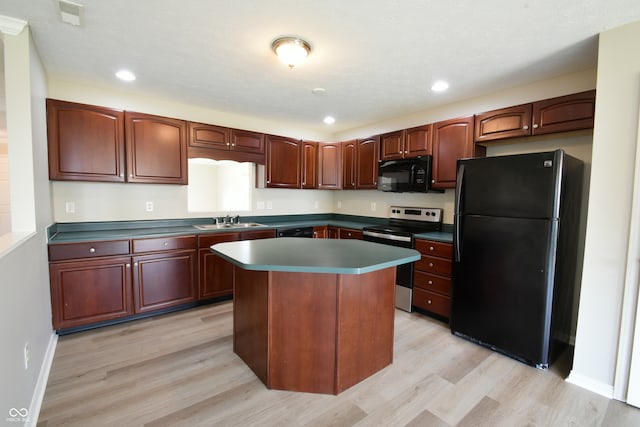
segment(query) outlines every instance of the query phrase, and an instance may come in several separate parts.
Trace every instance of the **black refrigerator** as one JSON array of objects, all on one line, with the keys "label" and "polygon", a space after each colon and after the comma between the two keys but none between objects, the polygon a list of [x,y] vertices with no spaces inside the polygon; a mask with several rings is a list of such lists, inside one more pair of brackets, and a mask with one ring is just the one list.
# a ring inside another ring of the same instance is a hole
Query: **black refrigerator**
[{"label": "black refrigerator", "polygon": [[452,333],[542,369],[547,368],[568,341],[573,313],[573,302],[577,272],[580,214],[583,174],[583,163],[561,150],[550,152],[458,160],[454,223],[454,258],[450,325]]}]

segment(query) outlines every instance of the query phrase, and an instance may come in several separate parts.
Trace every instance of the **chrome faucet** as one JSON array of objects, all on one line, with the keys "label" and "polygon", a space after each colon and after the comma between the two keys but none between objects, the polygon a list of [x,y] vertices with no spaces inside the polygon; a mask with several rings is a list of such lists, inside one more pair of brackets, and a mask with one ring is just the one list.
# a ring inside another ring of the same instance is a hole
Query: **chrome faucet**
[{"label": "chrome faucet", "polygon": [[239,224],[240,222],[240,217],[241,216],[237,215],[236,214],[235,219],[236,224]]}]

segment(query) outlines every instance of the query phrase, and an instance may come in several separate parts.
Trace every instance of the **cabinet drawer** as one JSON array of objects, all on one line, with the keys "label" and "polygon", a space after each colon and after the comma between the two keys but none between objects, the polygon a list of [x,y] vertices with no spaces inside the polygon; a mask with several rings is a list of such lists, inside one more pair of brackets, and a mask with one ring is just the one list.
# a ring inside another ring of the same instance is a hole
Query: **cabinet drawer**
[{"label": "cabinet drawer", "polygon": [[416,270],[414,273],[414,286],[428,291],[432,291],[440,293],[449,296],[451,295],[451,279],[447,277],[438,276],[429,274]]},{"label": "cabinet drawer", "polygon": [[451,277],[452,273],[452,260],[448,259],[432,257],[423,255],[420,260],[417,261],[415,265],[415,269],[421,271],[429,273],[433,273],[445,276]]},{"label": "cabinet drawer", "polygon": [[253,240],[271,238],[276,238],[276,233],[274,229],[265,230],[253,231],[242,232],[240,236],[240,240]]},{"label": "cabinet drawer", "polygon": [[219,243],[235,241],[239,240],[240,233],[220,233],[204,235],[200,235],[198,238],[198,248],[207,248],[215,244]]},{"label": "cabinet drawer", "polygon": [[151,252],[180,249],[196,249],[196,235],[191,235],[189,236],[171,237],[163,238],[135,239],[132,241],[133,253]]},{"label": "cabinet drawer", "polygon": [[113,241],[84,242],[72,243],[67,243],[53,244],[48,247],[50,261],[55,261],[80,258],[90,258],[117,255],[124,255],[129,254],[129,240],[117,240]]},{"label": "cabinet drawer", "polygon": [[448,243],[438,242],[426,240],[416,239],[415,244],[415,248],[424,255],[434,256],[438,257],[447,258],[452,258],[453,254],[453,245]]},{"label": "cabinet drawer", "polygon": [[344,228],[340,228],[339,231],[339,239],[362,239],[362,231],[353,229]]},{"label": "cabinet drawer", "polygon": [[451,302],[450,298],[418,288],[413,288],[413,305],[419,308],[448,318],[450,315],[450,310]]}]

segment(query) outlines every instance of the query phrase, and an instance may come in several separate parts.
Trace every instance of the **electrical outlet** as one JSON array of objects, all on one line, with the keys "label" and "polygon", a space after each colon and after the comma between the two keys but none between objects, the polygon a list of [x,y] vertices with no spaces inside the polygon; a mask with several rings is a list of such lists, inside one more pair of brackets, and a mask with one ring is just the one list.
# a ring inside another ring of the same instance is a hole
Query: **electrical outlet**
[{"label": "electrical outlet", "polygon": [[265,208],[265,202],[263,201],[258,201],[257,204],[257,209],[260,210],[264,210]]},{"label": "electrical outlet", "polygon": [[153,212],[154,210],[154,205],[152,201],[147,201],[145,205],[145,208],[147,212]]},{"label": "electrical outlet", "polygon": [[376,202],[372,202],[371,205],[371,211],[376,211]]},{"label": "electrical outlet", "polygon": [[66,213],[75,213],[75,202],[71,201],[65,203],[65,209]]},{"label": "electrical outlet", "polygon": [[273,207],[273,205],[271,201],[267,201],[267,209],[272,209]]},{"label": "electrical outlet", "polygon": [[30,359],[30,353],[29,342],[25,343],[23,351],[24,359],[24,369],[28,371]]}]

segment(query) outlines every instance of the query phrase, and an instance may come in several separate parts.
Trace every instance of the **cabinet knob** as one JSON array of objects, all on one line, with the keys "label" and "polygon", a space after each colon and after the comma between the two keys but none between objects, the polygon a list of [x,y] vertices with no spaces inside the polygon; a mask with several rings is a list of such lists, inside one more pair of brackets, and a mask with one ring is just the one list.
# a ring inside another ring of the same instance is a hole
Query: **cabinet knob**
[{"label": "cabinet knob", "polygon": [[123,177],[124,177],[124,174],[122,173],[118,176]]},{"label": "cabinet knob", "polygon": [[95,253],[96,251],[97,250],[93,247],[92,246],[89,250],[90,253]]},{"label": "cabinet knob", "polygon": [[168,246],[168,242],[165,241],[164,243],[164,247],[167,247]]},{"label": "cabinet knob", "polygon": [[135,262],[134,265],[134,267],[137,267],[138,266],[138,262]]},{"label": "cabinet knob", "polygon": [[130,268],[131,267],[130,263],[128,263],[124,266],[126,266],[126,268]]},{"label": "cabinet knob", "polygon": [[231,144],[228,142],[226,145],[229,147]]},{"label": "cabinet knob", "polygon": [[540,126],[537,124],[533,124],[533,128],[536,129]]},{"label": "cabinet knob", "polygon": [[430,305],[432,304],[432,300],[430,299],[426,302]]},{"label": "cabinet knob", "polygon": [[435,179],[432,179],[431,182],[433,184],[435,184]]},{"label": "cabinet knob", "polygon": [[408,150],[406,150],[405,149],[404,154],[408,154]]},{"label": "cabinet knob", "polygon": [[524,130],[528,130],[529,128],[529,126],[528,125],[524,125],[522,129]]},{"label": "cabinet knob", "polygon": [[431,281],[430,279],[428,282],[429,285],[432,285],[433,283],[432,279]]},{"label": "cabinet knob", "polygon": [[429,249],[431,251],[433,251],[435,248],[432,246],[430,246]]},{"label": "cabinet knob", "polygon": [[430,262],[429,265],[429,267],[433,267],[434,265],[434,264]]},{"label": "cabinet knob", "polygon": [[235,147],[235,145],[237,144],[233,143],[232,142],[231,147]]},{"label": "cabinet knob", "polygon": [[130,173],[129,178],[133,178],[133,174],[131,174]]}]

